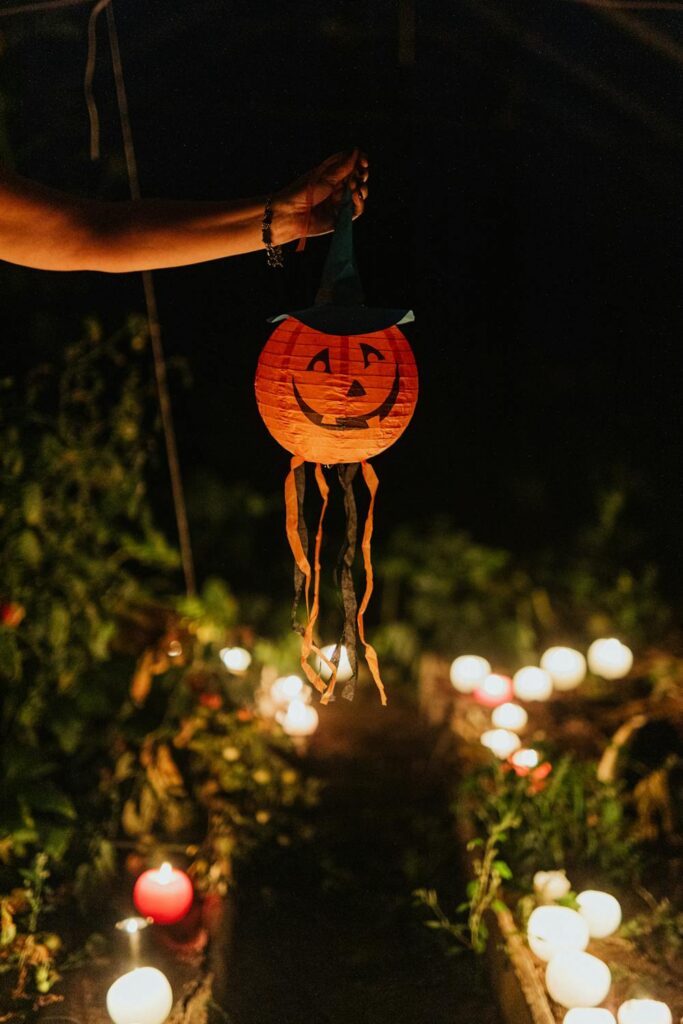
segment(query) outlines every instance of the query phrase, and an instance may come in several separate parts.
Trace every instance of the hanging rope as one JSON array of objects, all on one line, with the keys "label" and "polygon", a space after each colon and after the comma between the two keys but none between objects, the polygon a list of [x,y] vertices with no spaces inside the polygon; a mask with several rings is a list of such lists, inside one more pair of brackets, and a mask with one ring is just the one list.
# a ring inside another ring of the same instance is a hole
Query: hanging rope
[{"label": "hanging rope", "polygon": [[93,82],[96,65],[97,43],[97,20],[102,10],[110,4],[111,0],[98,0],[90,14],[88,22],[88,47],[84,78],[84,91],[90,126],[90,159],[95,162],[100,156],[100,126],[98,110],[93,90]]},{"label": "hanging rope", "polygon": [[[170,399],[153,276],[150,271],[143,271],[142,276],[159,403],[171,483],[184,577],[187,592],[190,596],[196,593],[195,572],[188,521]],[[117,30],[111,0],[105,0],[108,32],[125,157],[131,197],[135,201],[141,198],[138,172]],[[95,9],[90,19],[97,14]]]}]

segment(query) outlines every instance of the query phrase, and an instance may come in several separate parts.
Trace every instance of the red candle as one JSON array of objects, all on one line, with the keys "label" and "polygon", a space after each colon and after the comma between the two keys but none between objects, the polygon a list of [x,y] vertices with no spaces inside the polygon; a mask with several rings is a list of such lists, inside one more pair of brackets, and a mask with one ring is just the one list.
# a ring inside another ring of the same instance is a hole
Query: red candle
[{"label": "red candle", "polygon": [[493,673],[486,676],[478,685],[473,692],[473,696],[476,701],[484,706],[492,708],[511,700],[513,693],[512,680],[507,676]]},{"label": "red candle", "polygon": [[164,863],[161,868],[148,870],[139,876],[134,887],[133,897],[136,908],[143,916],[151,917],[156,924],[172,924],[181,920],[188,913],[193,901],[193,889],[191,881],[185,872],[174,868],[168,863]]}]

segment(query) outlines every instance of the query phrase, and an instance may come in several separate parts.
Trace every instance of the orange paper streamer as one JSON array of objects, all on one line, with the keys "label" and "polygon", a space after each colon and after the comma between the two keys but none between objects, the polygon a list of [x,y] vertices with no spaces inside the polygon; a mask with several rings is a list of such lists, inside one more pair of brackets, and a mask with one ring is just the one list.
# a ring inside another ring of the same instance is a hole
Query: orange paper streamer
[{"label": "orange paper streamer", "polygon": [[373,646],[365,640],[364,617],[373,591],[374,581],[374,576],[371,558],[371,542],[374,524],[374,508],[376,495],[379,484],[378,478],[373,468],[363,460],[361,467],[362,473],[370,494],[370,502],[365,525],[362,543],[363,558],[366,575],[366,589],[358,613],[357,619],[359,635],[365,649],[366,661],[379,692],[382,705],[387,705],[387,698],[383,683],[381,679],[377,654]]}]

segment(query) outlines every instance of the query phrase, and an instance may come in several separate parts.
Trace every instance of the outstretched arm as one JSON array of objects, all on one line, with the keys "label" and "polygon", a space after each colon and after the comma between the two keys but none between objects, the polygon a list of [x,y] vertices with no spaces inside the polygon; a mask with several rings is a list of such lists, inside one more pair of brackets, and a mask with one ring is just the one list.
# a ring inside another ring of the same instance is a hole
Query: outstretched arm
[{"label": "outstretched arm", "polygon": [[[110,202],[76,198],[9,173],[0,169],[0,260],[38,269],[62,271],[89,270],[119,273],[187,265],[263,249],[261,225],[266,197],[221,202],[157,200]],[[347,181],[352,187],[356,217],[362,213],[367,192],[368,164],[366,156],[356,151],[333,156],[273,197],[272,244],[279,245],[298,238],[308,230],[309,235],[323,234],[333,229],[336,209]]]}]

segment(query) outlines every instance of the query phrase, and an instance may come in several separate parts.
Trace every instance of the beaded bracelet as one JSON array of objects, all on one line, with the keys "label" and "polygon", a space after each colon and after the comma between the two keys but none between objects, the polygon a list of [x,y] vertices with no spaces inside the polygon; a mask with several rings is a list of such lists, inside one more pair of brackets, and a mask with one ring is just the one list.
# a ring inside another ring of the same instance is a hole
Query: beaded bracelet
[{"label": "beaded bracelet", "polygon": [[273,215],[272,202],[272,195],[266,199],[262,226],[262,238],[266,251],[268,265],[273,268],[283,268],[283,254],[281,245],[272,246],[272,219]]}]

